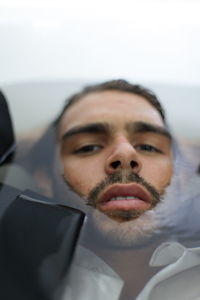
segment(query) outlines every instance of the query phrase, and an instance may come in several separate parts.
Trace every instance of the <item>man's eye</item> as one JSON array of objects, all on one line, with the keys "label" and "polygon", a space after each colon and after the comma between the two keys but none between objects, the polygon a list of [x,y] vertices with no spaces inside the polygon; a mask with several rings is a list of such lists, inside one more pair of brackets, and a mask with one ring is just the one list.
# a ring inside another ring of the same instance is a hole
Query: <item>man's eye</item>
[{"label": "man's eye", "polygon": [[98,145],[87,145],[83,146],[77,149],[72,153],[76,154],[84,154],[96,152],[102,148],[102,146]]},{"label": "man's eye", "polygon": [[140,144],[142,145],[137,145],[135,148],[139,150],[150,152],[154,152],[161,153],[163,152],[159,149],[151,145],[147,144]]}]

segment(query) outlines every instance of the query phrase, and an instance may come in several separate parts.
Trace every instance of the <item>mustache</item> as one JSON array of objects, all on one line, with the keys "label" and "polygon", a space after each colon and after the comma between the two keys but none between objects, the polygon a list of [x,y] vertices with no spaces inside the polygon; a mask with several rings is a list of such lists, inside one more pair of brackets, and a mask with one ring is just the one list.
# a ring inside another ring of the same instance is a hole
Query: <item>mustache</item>
[{"label": "mustache", "polygon": [[136,173],[119,170],[109,176],[94,187],[90,192],[87,198],[86,204],[95,207],[97,206],[97,200],[100,193],[106,188],[113,184],[118,183],[135,183],[139,184],[147,190],[151,196],[152,200],[152,207],[156,206],[160,201],[160,194],[154,186],[146,181],[145,179]]}]

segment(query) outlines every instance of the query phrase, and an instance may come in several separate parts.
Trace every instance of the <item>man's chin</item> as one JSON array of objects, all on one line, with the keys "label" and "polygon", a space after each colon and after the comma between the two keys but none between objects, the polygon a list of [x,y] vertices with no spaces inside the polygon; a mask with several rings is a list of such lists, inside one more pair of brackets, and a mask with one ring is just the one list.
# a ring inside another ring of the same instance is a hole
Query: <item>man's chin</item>
[{"label": "man's chin", "polygon": [[135,220],[137,219],[144,214],[146,210],[138,209],[134,209],[130,210],[118,210],[104,211],[106,212],[99,210],[106,215],[111,219],[118,222],[122,223]]},{"label": "man's chin", "polygon": [[[146,211],[140,214],[140,216],[128,216],[129,220],[123,219],[123,221],[121,216],[120,221],[110,217],[99,211],[96,209],[91,212],[90,218],[89,216],[88,221],[88,227],[90,232],[90,241],[96,243],[100,242],[101,244],[103,241],[103,246],[107,245],[111,247],[126,248],[145,245],[151,241],[153,234],[155,234],[158,225],[155,218],[154,210]],[[94,234],[94,240],[91,236],[91,232],[95,233]]]}]

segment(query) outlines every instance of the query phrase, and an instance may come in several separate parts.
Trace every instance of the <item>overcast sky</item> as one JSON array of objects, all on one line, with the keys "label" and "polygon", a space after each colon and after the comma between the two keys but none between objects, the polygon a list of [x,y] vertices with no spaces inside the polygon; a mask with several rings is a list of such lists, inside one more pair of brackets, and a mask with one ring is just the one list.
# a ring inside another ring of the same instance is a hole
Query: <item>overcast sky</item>
[{"label": "overcast sky", "polygon": [[132,79],[176,84],[199,85],[200,81],[200,1],[187,0],[160,0],[156,1],[150,0],[138,0],[102,1],[98,0],[84,1],[66,0],[44,1],[28,0],[24,1],[12,0],[0,0],[0,37],[1,41],[0,54],[0,83],[6,83],[42,79],[95,79],[124,77]]}]

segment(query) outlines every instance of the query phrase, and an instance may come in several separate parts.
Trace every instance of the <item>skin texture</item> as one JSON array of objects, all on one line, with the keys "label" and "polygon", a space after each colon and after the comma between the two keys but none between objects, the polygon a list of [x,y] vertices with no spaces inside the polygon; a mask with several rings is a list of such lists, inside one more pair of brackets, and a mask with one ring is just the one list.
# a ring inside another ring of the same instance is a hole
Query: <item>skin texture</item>
[{"label": "skin texture", "polygon": [[[83,202],[95,207],[92,218],[100,233],[110,236],[114,233],[120,242],[128,243],[132,241],[154,229],[153,214],[154,207],[159,203],[158,199],[154,203],[152,189],[159,196],[163,195],[165,188],[169,185],[173,170],[172,163],[171,141],[165,131],[165,127],[158,111],[149,103],[143,97],[126,92],[112,91],[104,91],[88,94],[74,104],[65,112],[59,125],[58,134],[58,157],[61,168],[60,173],[68,184],[83,198]],[[101,202],[105,191],[110,190],[120,189],[119,196],[125,197],[126,191],[131,185],[133,193],[138,189],[146,194],[148,201],[142,201],[135,199],[131,202],[122,200],[117,203],[112,201],[104,208]],[[131,174],[139,177],[139,179],[131,178]],[[95,198],[91,200],[91,194],[95,194]],[[129,215],[129,211],[134,212]]]}]

